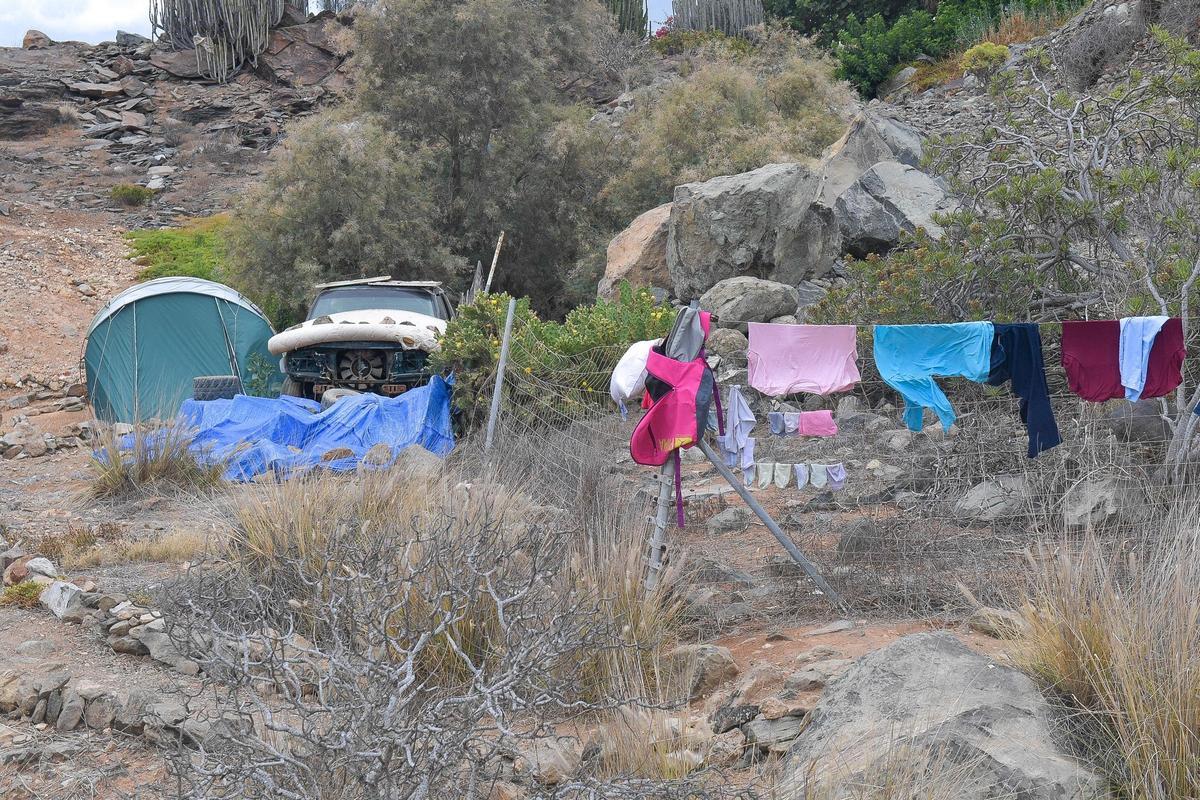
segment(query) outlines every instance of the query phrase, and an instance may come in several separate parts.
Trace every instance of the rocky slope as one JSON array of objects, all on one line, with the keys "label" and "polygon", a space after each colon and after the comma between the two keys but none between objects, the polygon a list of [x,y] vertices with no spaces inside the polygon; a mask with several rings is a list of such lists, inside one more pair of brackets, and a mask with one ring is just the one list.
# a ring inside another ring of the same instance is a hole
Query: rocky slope
[{"label": "rocky slope", "polygon": [[[672,203],[646,212],[612,241],[599,295],[610,297],[620,282],[657,287],[681,301],[696,300],[731,278],[765,280],[776,284],[773,290],[761,284],[757,295],[766,298],[757,312],[744,301],[738,305],[739,319],[727,318],[728,325],[743,328],[746,321],[804,319],[804,308],[817,300],[831,282],[839,280],[843,258],[886,253],[899,243],[901,234],[922,227],[936,239],[942,233],[932,216],[956,207],[944,181],[921,170],[922,155],[927,140],[980,131],[1001,111],[980,80],[970,74],[920,92],[913,87],[911,68],[901,72],[881,100],[870,101],[853,122],[845,136],[814,163],[770,164],[753,171],[677,187]],[[1137,0],[1098,0],[1062,27],[1045,36],[1010,47],[1010,59],[1002,68],[1012,74],[1018,87],[1029,85],[1027,62],[1045,51],[1053,55],[1053,67],[1040,70],[1050,90],[1065,89],[1098,96],[1108,91],[1133,69],[1154,69],[1144,54],[1149,44],[1148,26],[1152,21],[1189,35],[1197,33],[1197,17]],[[799,289],[798,308],[779,314],[779,303],[787,301],[787,289]],[[745,283],[720,290],[726,295],[744,292]]]}]

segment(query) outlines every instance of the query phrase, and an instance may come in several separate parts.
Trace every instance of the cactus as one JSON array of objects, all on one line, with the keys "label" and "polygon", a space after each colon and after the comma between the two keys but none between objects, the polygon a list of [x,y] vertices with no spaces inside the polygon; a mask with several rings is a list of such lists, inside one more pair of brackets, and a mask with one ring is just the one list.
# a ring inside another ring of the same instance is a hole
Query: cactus
[{"label": "cactus", "polygon": [[746,29],[750,27],[765,24],[765,14],[762,0],[673,0],[674,24],[677,29],[705,31],[716,30],[730,36],[743,36]]},{"label": "cactus", "polygon": [[284,12],[285,0],[150,0],[150,19],[154,34],[159,41],[182,50],[195,48],[198,70],[204,75],[220,82],[224,81],[245,62],[254,60],[267,46],[270,29],[279,22]]},{"label": "cactus", "polygon": [[622,33],[631,32],[642,38],[648,33],[649,19],[646,0],[606,0],[607,6],[616,19],[619,29]]}]

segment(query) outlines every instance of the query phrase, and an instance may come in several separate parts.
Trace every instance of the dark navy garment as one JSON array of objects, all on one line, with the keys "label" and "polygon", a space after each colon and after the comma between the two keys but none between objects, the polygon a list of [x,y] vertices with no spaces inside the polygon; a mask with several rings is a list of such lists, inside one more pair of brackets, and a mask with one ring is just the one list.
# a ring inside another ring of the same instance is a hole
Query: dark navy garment
[{"label": "dark navy garment", "polygon": [[995,323],[988,385],[998,386],[1010,380],[1013,393],[1019,398],[1020,419],[1026,424],[1029,439],[1028,456],[1033,458],[1062,442],[1050,403],[1043,358],[1040,333],[1037,325],[1032,323],[1019,323],[1009,324]]}]

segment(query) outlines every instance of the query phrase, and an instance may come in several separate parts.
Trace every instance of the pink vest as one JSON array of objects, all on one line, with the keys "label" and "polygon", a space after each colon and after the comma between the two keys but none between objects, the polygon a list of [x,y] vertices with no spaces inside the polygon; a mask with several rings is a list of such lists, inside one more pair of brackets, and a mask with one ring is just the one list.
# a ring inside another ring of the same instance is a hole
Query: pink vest
[{"label": "pink vest", "polygon": [[637,425],[630,440],[630,453],[635,463],[652,466],[662,466],[676,449],[693,446],[699,435],[697,417],[696,397],[707,364],[702,356],[691,362],[680,362],[652,350],[649,354],[646,366],[647,373],[672,387],[665,395],[654,401]]}]

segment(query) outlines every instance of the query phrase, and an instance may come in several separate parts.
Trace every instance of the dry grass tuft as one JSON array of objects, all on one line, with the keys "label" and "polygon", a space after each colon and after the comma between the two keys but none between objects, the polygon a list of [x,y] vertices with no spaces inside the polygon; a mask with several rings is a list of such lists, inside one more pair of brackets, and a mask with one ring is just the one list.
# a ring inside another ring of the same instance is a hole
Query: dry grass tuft
[{"label": "dry grass tuft", "polygon": [[64,555],[61,562],[66,568],[75,569],[135,562],[152,563],[173,563],[178,564],[197,560],[220,549],[220,537],[218,533],[206,534],[193,530],[179,530],[157,539],[98,544],[87,549],[70,552]]},{"label": "dry grass tuft", "polygon": [[1108,548],[1091,539],[1078,547],[1063,543],[1057,550],[1045,549],[1032,561],[1037,584],[1022,611],[1029,628],[1018,657],[1025,668],[1062,695],[1069,708],[1083,713],[1093,752],[1128,797],[1146,800],[1200,796],[1200,644],[1200,533],[1195,524],[1197,504],[1183,501],[1172,510],[1170,519],[1144,527],[1153,533],[1127,549]]},{"label": "dry grass tuft", "polygon": [[980,759],[958,759],[949,745],[933,747],[917,747],[898,739],[891,744],[887,753],[863,774],[854,776],[834,774],[818,781],[814,774],[793,785],[778,787],[770,797],[774,800],[957,800],[966,796],[977,796],[981,789],[986,789],[988,797],[998,800],[1018,800],[1019,793],[1002,793],[993,785],[980,786],[978,774],[982,765]]},{"label": "dry grass tuft", "polygon": [[167,425],[143,427],[123,438],[109,431],[102,434],[89,465],[93,473],[93,480],[87,494],[92,499],[114,500],[152,491],[210,490],[222,483],[224,464],[202,465],[190,451],[191,434],[179,425]]}]

